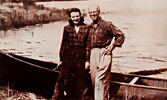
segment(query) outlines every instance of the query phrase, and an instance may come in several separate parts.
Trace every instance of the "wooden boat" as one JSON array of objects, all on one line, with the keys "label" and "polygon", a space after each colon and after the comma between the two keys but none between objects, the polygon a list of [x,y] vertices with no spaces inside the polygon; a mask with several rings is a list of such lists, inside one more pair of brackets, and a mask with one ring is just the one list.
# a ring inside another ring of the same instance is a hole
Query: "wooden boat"
[{"label": "wooden boat", "polygon": [[130,74],[126,74],[116,73],[112,72],[111,75],[112,75],[111,79],[110,96],[112,98],[117,98],[114,100],[167,100],[167,79],[154,78],[138,75]]},{"label": "wooden boat", "polygon": [[[51,97],[53,93],[55,84],[59,74],[59,71],[55,71],[53,70],[57,65],[57,64],[49,62],[42,61],[24,57],[12,54],[6,53],[0,51],[0,73],[0,79],[1,85],[9,83],[8,84],[11,88],[15,88],[24,91],[28,91],[36,93],[42,95],[47,98]],[[144,76],[131,74],[125,74],[113,72],[111,72],[111,79],[110,84],[111,82],[110,93],[110,98],[113,100],[163,100],[167,100],[167,81],[166,79],[152,78]]]},{"label": "wooden boat", "polygon": [[57,71],[51,70],[57,66],[58,65],[53,63],[37,60],[19,56],[13,54],[5,53],[1,51],[0,52],[0,85],[9,85],[9,87],[15,89],[23,91],[32,92],[42,95],[47,98],[49,98],[53,95],[54,91],[55,84],[59,74],[59,71]]}]

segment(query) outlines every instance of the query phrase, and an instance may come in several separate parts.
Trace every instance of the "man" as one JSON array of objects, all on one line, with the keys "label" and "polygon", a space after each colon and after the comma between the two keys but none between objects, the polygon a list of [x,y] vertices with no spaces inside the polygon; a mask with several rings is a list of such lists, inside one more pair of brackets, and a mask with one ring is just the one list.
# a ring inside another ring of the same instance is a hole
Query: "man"
[{"label": "man", "polygon": [[[121,47],[123,43],[125,38],[123,33],[116,27],[110,22],[104,21],[100,16],[100,10],[99,6],[94,5],[90,7],[89,7],[88,11],[91,19],[93,21],[90,25],[90,27],[87,48],[87,56],[90,55],[90,58],[87,58],[86,67],[89,65],[89,60],[90,62],[90,70],[92,82],[92,84],[94,88],[94,94],[95,100],[109,100],[109,84],[111,68],[112,60],[112,52],[115,48],[116,47]],[[111,42],[113,38],[114,37],[115,37],[115,40],[112,44]]]}]

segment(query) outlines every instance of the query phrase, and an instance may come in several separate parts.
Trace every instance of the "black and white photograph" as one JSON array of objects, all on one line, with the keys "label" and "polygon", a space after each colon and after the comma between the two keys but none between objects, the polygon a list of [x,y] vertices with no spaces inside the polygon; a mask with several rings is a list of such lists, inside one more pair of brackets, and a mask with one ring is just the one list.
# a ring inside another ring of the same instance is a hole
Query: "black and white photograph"
[{"label": "black and white photograph", "polygon": [[0,100],[167,100],[167,19],[167,0],[0,0]]}]

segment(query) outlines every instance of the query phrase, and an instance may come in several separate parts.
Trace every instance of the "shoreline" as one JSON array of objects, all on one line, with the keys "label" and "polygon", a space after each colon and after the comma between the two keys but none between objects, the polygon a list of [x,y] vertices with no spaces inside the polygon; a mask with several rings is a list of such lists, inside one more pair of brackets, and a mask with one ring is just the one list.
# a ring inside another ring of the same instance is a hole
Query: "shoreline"
[{"label": "shoreline", "polygon": [[7,8],[5,9],[0,8],[0,30],[7,30],[13,28],[18,28],[22,27],[27,26],[38,24],[42,24],[51,22],[60,21],[64,21],[68,20],[68,18],[67,13],[68,9],[62,9],[52,8],[45,7],[42,5],[33,5],[27,6],[29,7],[25,9],[23,6],[16,4],[12,5],[8,4],[7,5],[3,7]]}]

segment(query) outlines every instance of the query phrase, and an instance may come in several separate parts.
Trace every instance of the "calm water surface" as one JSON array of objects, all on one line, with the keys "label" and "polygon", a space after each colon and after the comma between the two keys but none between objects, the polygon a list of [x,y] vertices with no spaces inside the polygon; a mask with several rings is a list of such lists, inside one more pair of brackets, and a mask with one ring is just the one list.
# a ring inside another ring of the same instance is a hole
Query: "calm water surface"
[{"label": "calm water surface", "polygon": [[[78,7],[87,11],[88,4],[98,3],[100,5],[101,9],[105,14],[101,15],[103,19],[111,21],[124,32],[126,36],[126,40],[122,48],[117,49],[114,51],[113,64],[112,70],[114,71],[126,73],[131,72],[142,70],[146,70],[163,68],[167,68],[167,30],[167,8],[165,5],[167,2],[166,0],[118,0],[105,0],[100,2],[92,1],[82,1],[60,2],[44,2],[38,4],[44,4],[44,6],[51,7],[63,8]],[[33,26],[29,26],[22,28],[13,30],[9,30],[5,32],[1,31],[0,34],[0,49],[7,50],[11,52],[15,52],[16,54],[24,56],[42,60],[58,62],[59,58],[58,54],[60,46],[62,35],[63,28],[68,22],[57,22],[46,24]],[[90,23],[90,19],[88,15],[85,19],[85,23]],[[162,77],[167,78],[167,75]]]}]

